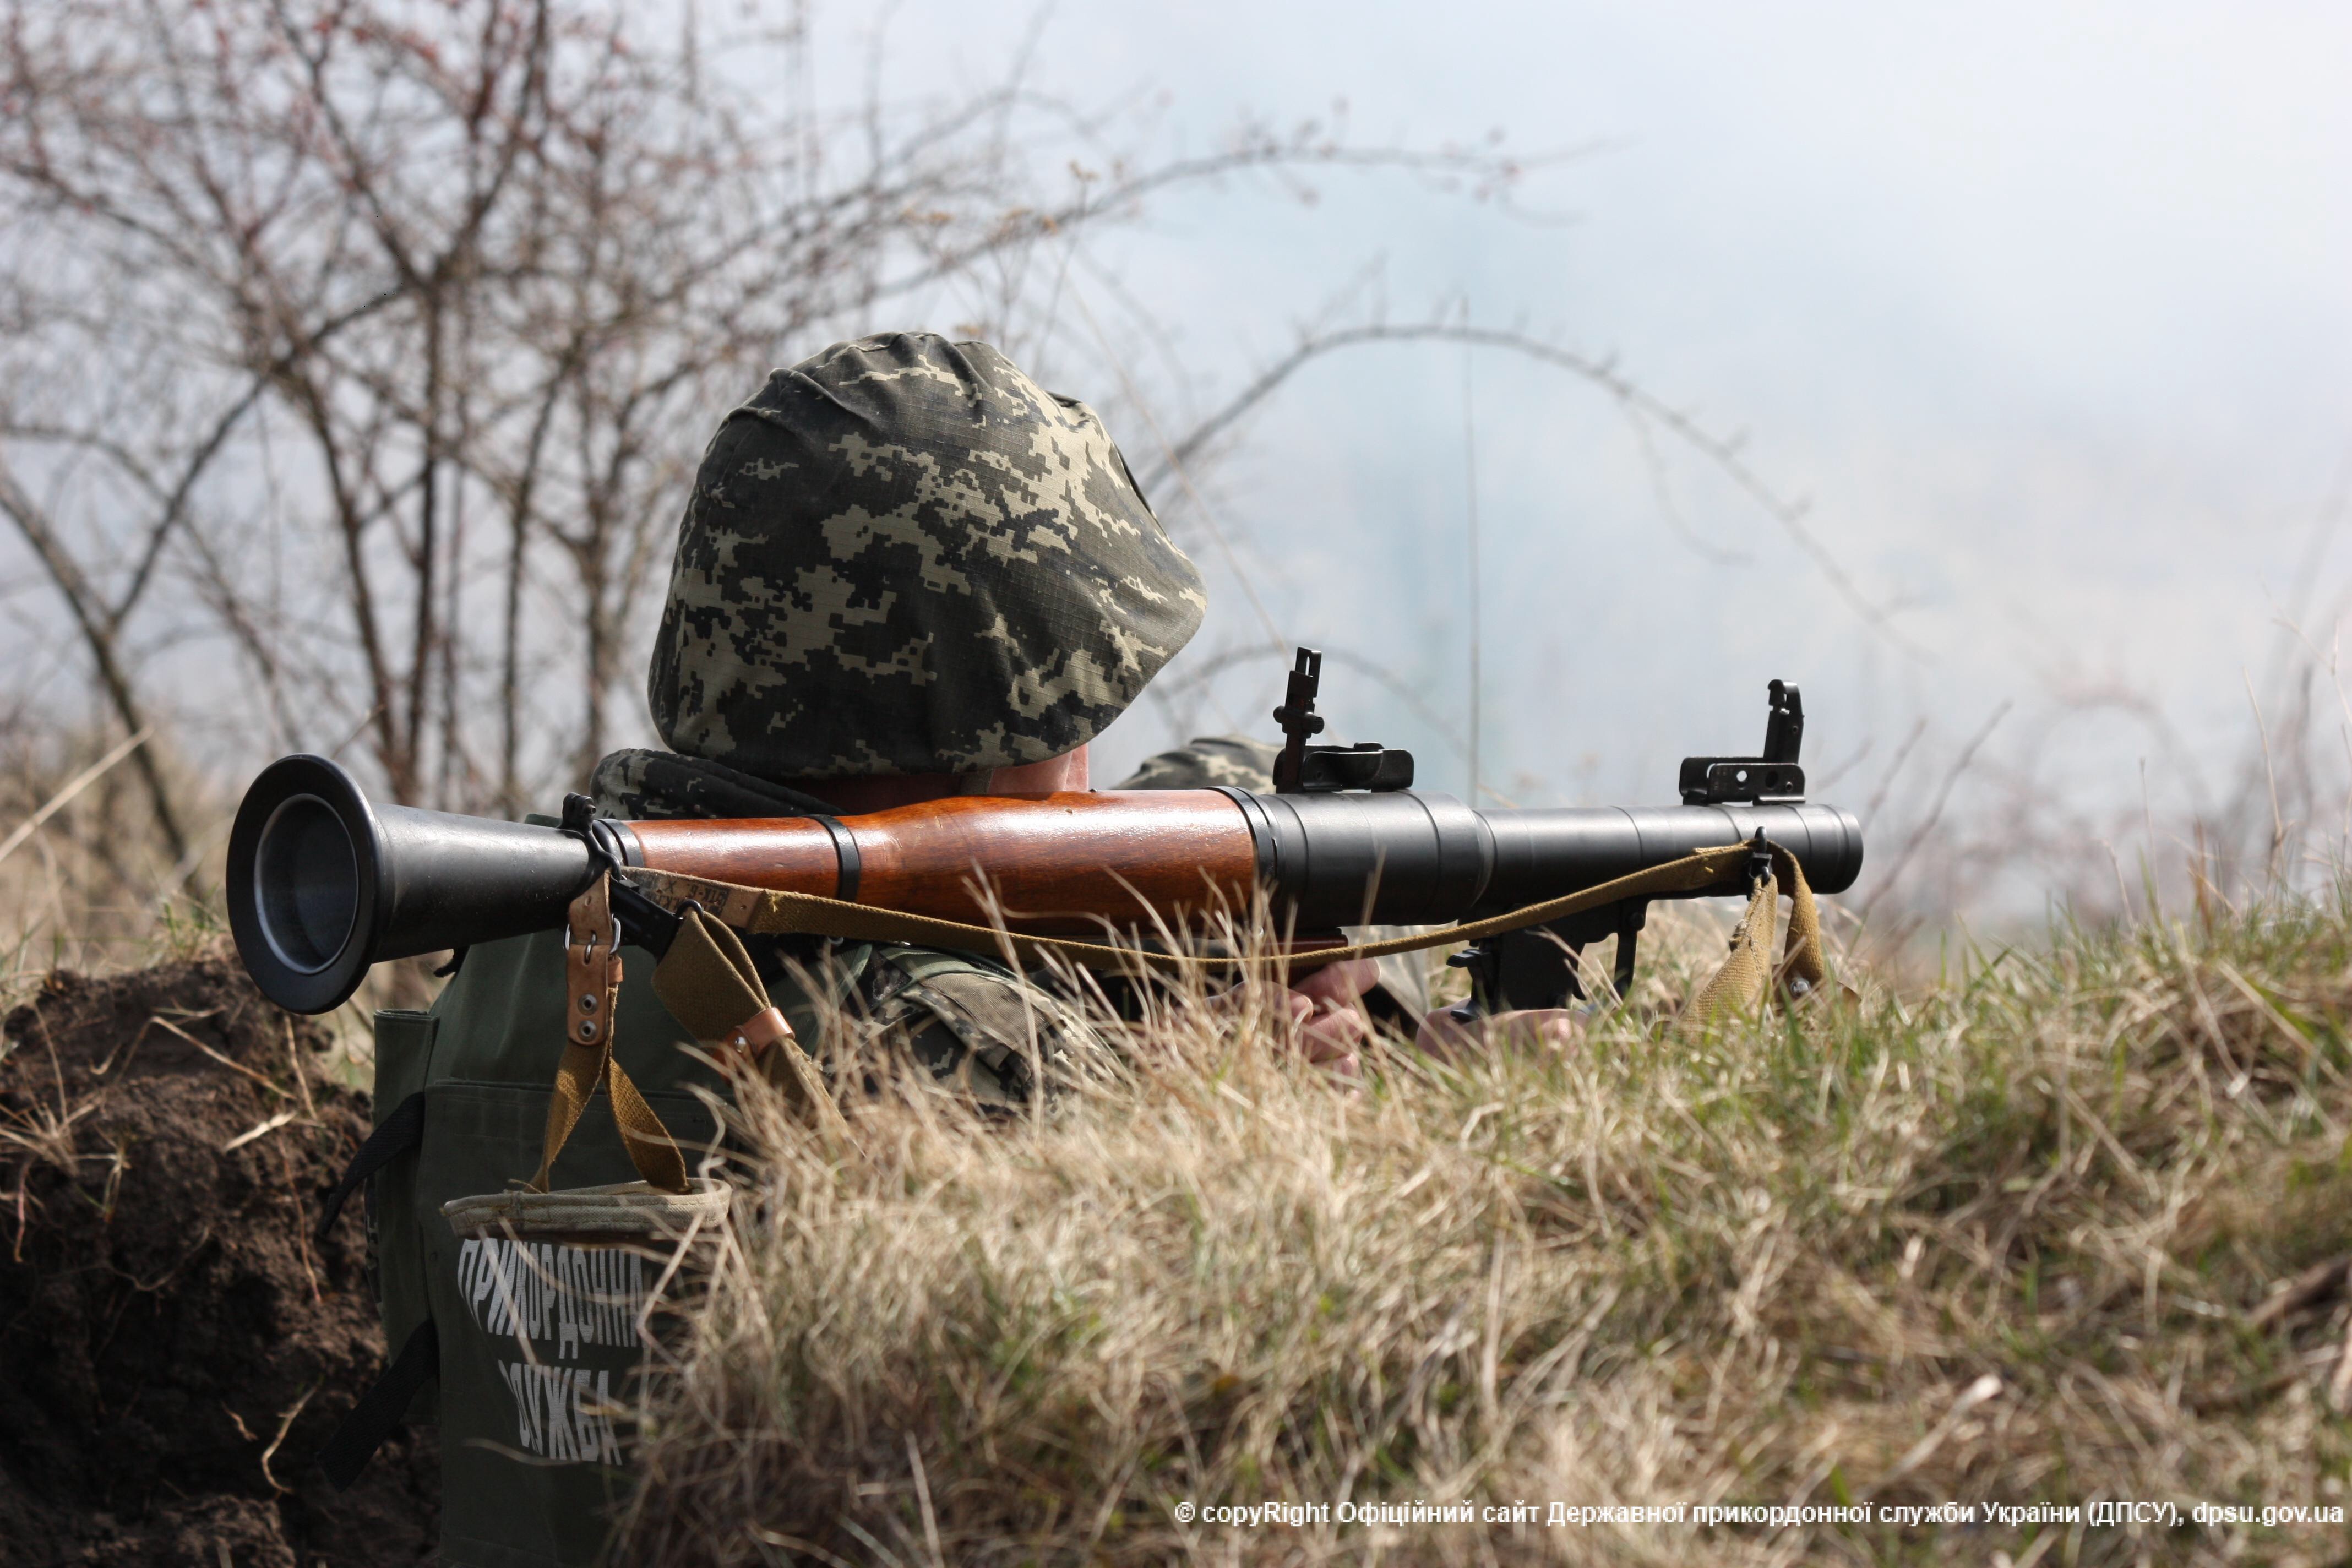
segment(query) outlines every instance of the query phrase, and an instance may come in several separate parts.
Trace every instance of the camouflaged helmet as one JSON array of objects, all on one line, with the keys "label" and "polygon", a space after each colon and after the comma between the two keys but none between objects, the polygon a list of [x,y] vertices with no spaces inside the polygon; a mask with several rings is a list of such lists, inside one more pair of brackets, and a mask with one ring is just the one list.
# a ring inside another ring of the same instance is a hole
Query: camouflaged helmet
[{"label": "camouflaged helmet", "polygon": [[1087,742],[1118,716],[1197,628],[1206,605],[1197,571],[1160,527],[1097,416],[1083,404],[1045,392],[987,344],[892,332],[839,344],[772,377],[753,398],[727,416],[704,457],[679,533],[668,597],[649,673],[649,700],[657,731],[673,749],[767,778],[976,771],[1046,760]]}]

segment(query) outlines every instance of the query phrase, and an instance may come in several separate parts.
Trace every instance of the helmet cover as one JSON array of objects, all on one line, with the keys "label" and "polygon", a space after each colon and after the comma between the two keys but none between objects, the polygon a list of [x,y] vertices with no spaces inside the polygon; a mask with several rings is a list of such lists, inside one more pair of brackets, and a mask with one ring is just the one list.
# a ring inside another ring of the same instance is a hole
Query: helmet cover
[{"label": "helmet cover", "polygon": [[1046,760],[1087,742],[1117,717],[1198,628],[1206,603],[1198,572],[1160,527],[1098,417],[1083,403],[1046,392],[989,345],[898,331],[837,344],[784,371],[724,419],[706,452],[682,522],[647,687],[656,728],[672,749],[766,778],[980,771]]}]

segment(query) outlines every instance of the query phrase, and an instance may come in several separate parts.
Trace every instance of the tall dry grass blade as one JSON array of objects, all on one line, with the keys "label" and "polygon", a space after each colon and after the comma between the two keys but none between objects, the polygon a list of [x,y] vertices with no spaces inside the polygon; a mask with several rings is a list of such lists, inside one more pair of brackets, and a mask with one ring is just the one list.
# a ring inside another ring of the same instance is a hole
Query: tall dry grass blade
[{"label": "tall dry grass blade", "polygon": [[[1389,1039],[1347,1080],[1299,1061],[1264,994],[1219,999],[1193,975],[1154,987],[1114,1020],[1124,1062],[1017,1116],[986,1119],[867,1057],[876,1089],[846,1104],[860,1152],[831,1161],[751,1086],[730,1114],[755,1155],[719,1268],[653,1390],[656,1420],[625,1549],[631,1560],[736,1564],[786,1541],[843,1561],[1154,1563],[1832,1563],[2032,1554],[2048,1534],[2000,1525],[1935,1536],[1895,1525],[1771,1531],[1630,1525],[1578,1531],[1412,1522],[1421,1503],[1939,1502],[2174,1496],[2260,1503],[2330,1502],[2352,1430],[2325,1418],[2346,1327],[2334,1299],[2306,1292],[2304,1310],[2260,1306],[2270,1286],[2352,1255],[2352,1173],[2337,1158],[2351,1112],[2352,936],[2341,920],[2276,903],[2219,920],[2210,934],[2061,931],[2047,952],[2011,952],[1896,1005],[1867,973],[1856,1005],[1673,1039],[1668,1021],[1721,951],[1714,922],[1657,915],[1658,988],[1559,1038],[1525,1038],[1436,1062]],[[2261,1538],[2217,1526],[2171,1542],[2173,1561],[2324,1555],[2327,1529],[2293,1525]],[[1376,1528],[1327,1519],[1249,1530],[1177,1511],[1265,1503],[1402,1510]],[[2094,1531],[2070,1560],[2129,1556],[2129,1542]]]},{"label": "tall dry grass blade", "polygon": [[154,731],[152,725],[144,726],[71,779],[6,837],[0,839],[0,860],[4,860],[51,817],[150,739]]}]

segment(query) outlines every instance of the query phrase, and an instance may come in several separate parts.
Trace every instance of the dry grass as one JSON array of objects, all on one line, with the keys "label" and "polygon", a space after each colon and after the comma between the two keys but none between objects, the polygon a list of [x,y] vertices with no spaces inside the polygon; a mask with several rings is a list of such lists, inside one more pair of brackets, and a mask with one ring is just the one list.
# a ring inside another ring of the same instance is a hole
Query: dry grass
[{"label": "dry grass", "polygon": [[164,847],[117,734],[106,731],[36,722],[21,712],[0,712],[0,1011],[28,994],[52,968],[109,973],[187,957],[226,929],[212,903],[219,883],[221,846],[234,804],[218,786],[173,760],[166,763],[190,819],[201,823],[201,855],[180,866]]},{"label": "dry grass", "polygon": [[[2352,1444],[2326,1404],[2348,1307],[2332,1285],[2262,1328],[2249,1315],[2276,1283],[2352,1250],[2345,1017],[2352,986],[2346,910],[2301,907],[2230,920],[2214,931],[2059,931],[2044,951],[1985,956],[1924,994],[1679,1043],[1648,1007],[1598,1024],[1578,1046],[1439,1064],[1391,1047],[1349,1086],[1269,1046],[1273,1024],[1180,1008],[1157,1022],[1133,1071],[1024,1125],[975,1129],[931,1103],[868,1104],[857,1118],[863,1153],[830,1163],[758,1100],[745,1113],[772,1152],[658,1403],[627,1560],[712,1563],[1607,1562],[2342,1562],[2343,1527],[1922,1528],[1468,1525],[1182,1525],[1178,1503],[2180,1502],[2342,1505]],[[1660,986],[1687,988],[1706,944],[1685,941]]]}]

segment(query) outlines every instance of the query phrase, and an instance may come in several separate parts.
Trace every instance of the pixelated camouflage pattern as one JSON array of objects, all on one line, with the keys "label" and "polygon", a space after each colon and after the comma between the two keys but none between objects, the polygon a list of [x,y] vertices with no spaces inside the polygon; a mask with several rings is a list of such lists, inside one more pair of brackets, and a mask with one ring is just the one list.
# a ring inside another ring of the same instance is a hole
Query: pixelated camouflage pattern
[{"label": "pixelated camouflage pattern", "polygon": [[589,790],[599,816],[627,820],[667,818],[760,818],[833,812],[830,805],[819,797],[765,780],[710,760],[642,749],[626,749],[605,756],[592,773]]},{"label": "pixelated camouflage pattern", "polygon": [[647,687],[656,730],[672,749],[768,778],[971,772],[1043,761],[1084,744],[1117,717],[1197,628],[1206,605],[1198,573],[1161,528],[1098,417],[1082,403],[1045,392],[989,345],[900,331],[840,343],[772,377],[750,401],[727,416],[706,452],[682,524]]},{"label": "pixelated camouflage pattern", "polygon": [[1256,792],[1272,790],[1272,769],[1281,749],[1280,744],[1237,735],[1194,737],[1186,745],[1147,758],[1130,777],[1113,787],[1124,790],[1197,788],[1224,786]]},{"label": "pixelated camouflage pattern", "polygon": [[887,944],[877,947],[859,990],[866,1024],[886,1048],[904,1052],[923,1068],[938,1088],[993,1110],[1016,1110],[1034,1098],[1041,1071],[1049,1093],[1112,1070],[1111,1048],[1076,1010],[1049,991],[979,955]]},{"label": "pixelated camouflage pattern", "polygon": [[[1184,745],[1150,757],[1129,777],[1112,787],[1122,790],[1230,787],[1255,793],[1273,793],[1272,769],[1281,745],[1240,735],[1194,737]],[[1431,1010],[1431,994],[1424,953],[1391,954],[1376,961],[1381,973],[1375,994],[1367,996],[1376,1014],[1409,1025]],[[1370,942],[1407,933],[1414,928],[1396,927],[1353,928],[1348,933],[1351,941]]]}]

